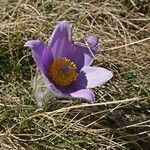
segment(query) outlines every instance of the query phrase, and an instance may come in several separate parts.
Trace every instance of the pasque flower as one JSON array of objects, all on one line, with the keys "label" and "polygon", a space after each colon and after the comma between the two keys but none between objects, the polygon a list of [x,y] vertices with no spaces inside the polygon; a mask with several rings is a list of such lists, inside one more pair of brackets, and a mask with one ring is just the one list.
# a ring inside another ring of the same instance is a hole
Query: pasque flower
[{"label": "pasque flower", "polygon": [[37,66],[41,73],[45,82],[49,89],[58,95],[68,97],[81,98],[86,99],[89,103],[93,103],[95,100],[95,96],[93,92],[90,88],[93,88],[102,85],[112,78],[113,75],[111,71],[101,67],[92,67],[90,66],[93,61],[99,47],[99,44],[97,38],[93,36],[86,38],[86,42],[87,46],[79,44],[73,42],[72,37],[71,26],[68,21],[60,21],[55,28],[49,41],[47,45],[41,40],[32,40],[25,42],[25,46],[32,49],[32,55],[35,61]]}]

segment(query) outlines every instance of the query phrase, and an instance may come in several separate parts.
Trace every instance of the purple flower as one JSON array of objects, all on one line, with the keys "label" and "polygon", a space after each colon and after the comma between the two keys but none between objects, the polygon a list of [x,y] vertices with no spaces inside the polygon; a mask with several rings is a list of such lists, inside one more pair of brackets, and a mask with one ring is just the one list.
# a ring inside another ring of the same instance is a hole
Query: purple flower
[{"label": "purple flower", "polygon": [[97,38],[93,36],[87,37],[86,42],[87,46],[85,46],[73,43],[72,39],[71,26],[66,20],[59,22],[54,31],[47,46],[43,41],[39,40],[31,40],[26,42],[24,45],[32,49],[32,54],[37,66],[41,73],[43,77],[45,82],[53,92],[59,95],[67,97],[81,98],[86,99],[89,103],[93,103],[95,100],[95,96],[93,92],[90,88],[93,88],[102,85],[112,78],[113,75],[112,72],[104,68],[98,67],[90,67],[90,66],[94,59],[93,57],[97,52],[99,45]]}]

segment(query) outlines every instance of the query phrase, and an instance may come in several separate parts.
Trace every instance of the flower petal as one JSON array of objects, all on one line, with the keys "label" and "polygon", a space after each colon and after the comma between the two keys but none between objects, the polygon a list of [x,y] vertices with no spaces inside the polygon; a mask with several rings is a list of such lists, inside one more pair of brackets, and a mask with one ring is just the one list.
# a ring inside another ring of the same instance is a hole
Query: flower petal
[{"label": "flower petal", "polygon": [[81,89],[81,90],[74,92],[70,94],[71,96],[77,98],[81,98],[86,99],[89,103],[93,103],[95,100],[95,95],[92,90],[88,89]]},{"label": "flower petal", "polygon": [[74,44],[72,50],[71,56],[70,57],[77,65],[80,70],[83,66],[88,66],[92,63],[95,58],[95,54],[96,55],[98,50],[100,46],[99,41],[98,43],[98,38],[94,36],[89,36],[91,37],[86,38],[87,46],[86,46],[79,44]]},{"label": "flower petal", "polygon": [[52,52],[54,58],[56,58],[65,57],[68,52],[69,54],[69,51],[71,51],[72,44],[71,33],[71,26],[69,22],[67,21],[60,21],[53,32],[50,40],[48,45],[49,48]]},{"label": "flower petal", "polygon": [[81,87],[78,87],[76,86],[77,84],[71,87],[66,87],[60,88],[62,87],[57,86],[54,84],[43,74],[44,83],[45,83],[51,92],[53,92],[53,94],[59,96],[64,97],[68,97],[81,98],[86,99],[89,103],[93,103],[95,100],[95,95],[92,90],[88,89],[82,89],[82,84]]},{"label": "flower petal", "polygon": [[94,55],[96,55],[98,50],[100,47],[100,43],[98,42],[98,38],[94,36],[90,36],[86,38],[87,43],[91,51]]},{"label": "flower petal", "polygon": [[113,73],[110,71],[104,68],[100,67],[94,67],[86,66],[82,68],[82,70],[85,74],[87,81],[87,87],[85,88],[92,88],[103,85],[104,84],[113,77]]},{"label": "flower petal", "polygon": [[31,41],[27,41],[24,46],[27,47],[31,48],[32,52],[32,57],[33,55],[34,61],[35,61],[37,65],[39,70],[41,70],[42,64],[42,54],[46,46],[44,42],[40,40],[29,40]]},{"label": "flower petal", "polygon": [[84,66],[87,66],[91,64],[92,63],[94,59],[90,51],[89,52],[89,48],[78,44],[74,44],[70,55],[68,55],[68,58],[72,60],[73,62],[77,64],[78,71],[79,70]]},{"label": "flower petal", "polygon": [[42,55],[42,69],[45,76],[49,77],[49,71],[48,73],[49,69],[49,68],[52,62],[53,62],[53,58],[51,50],[47,47],[46,47],[43,52]]},{"label": "flower petal", "polygon": [[59,96],[64,97],[69,97],[78,98],[82,98],[86,100],[90,103],[94,103],[95,99],[95,95],[92,90],[88,89],[83,89],[75,91],[71,93],[70,94],[68,90],[68,92],[63,89],[64,90],[59,89],[53,84],[52,84],[48,78],[44,76],[43,75],[44,82],[51,92],[55,95],[59,97]]}]

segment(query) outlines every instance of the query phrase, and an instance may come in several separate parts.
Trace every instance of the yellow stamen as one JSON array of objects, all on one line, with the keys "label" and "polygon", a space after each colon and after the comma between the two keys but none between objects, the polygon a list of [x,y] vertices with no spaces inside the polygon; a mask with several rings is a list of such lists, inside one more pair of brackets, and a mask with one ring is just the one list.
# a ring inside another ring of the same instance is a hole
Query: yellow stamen
[{"label": "yellow stamen", "polygon": [[49,74],[52,79],[54,83],[62,87],[64,86],[68,86],[69,85],[73,82],[76,81],[76,80],[78,76],[76,64],[72,61],[71,60],[64,57],[62,58],[61,58],[54,60],[49,69]]}]

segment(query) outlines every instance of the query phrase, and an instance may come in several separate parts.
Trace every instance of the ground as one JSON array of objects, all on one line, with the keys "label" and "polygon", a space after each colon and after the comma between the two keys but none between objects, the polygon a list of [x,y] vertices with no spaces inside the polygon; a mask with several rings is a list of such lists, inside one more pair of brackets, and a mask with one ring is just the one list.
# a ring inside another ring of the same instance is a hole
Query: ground
[{"label": "ground", "polygon": [[[148,0],[83,0],[66,0],[62,1],[56,0],[1,0],[0,3],[0,93],[0,149],[5,150],[92,150],[148,150],[150,145],[150,12],[150,4]],[[96,35],[101,42],[101,47],[98,52],[98,56],[92,65],[101,66],[113,71],[114,75],[113,79],[104,86],[100,88],[95,88],[96,100],[95,104],[88,104],[84,101],[79,99],[71,99],[68,101],[63,98],[56,98],[50,99],[48,103],[43,108],[38,108],[36,104],[31,84],[31,80],[36,74],[36,67],[32,57],[30,49],[24,48],[24,43],[30,39],[39,39],[48,40],[56,24],[61,20],[67,20],[73,24],[73,40],[78,41],[89,35]]]}]

